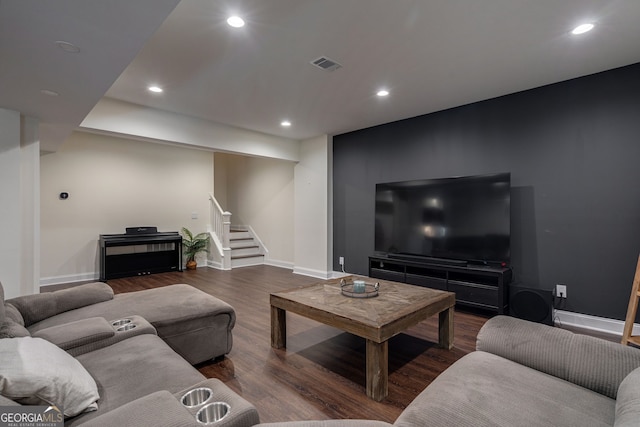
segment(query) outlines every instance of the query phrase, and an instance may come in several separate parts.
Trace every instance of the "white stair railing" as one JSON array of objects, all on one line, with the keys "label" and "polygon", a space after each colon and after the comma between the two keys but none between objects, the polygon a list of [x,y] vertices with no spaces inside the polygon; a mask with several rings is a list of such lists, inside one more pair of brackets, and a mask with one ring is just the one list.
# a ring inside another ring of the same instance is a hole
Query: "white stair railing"
[{"label": "white stair railing", "polygon": [[223,210],[218,202],[212,193],[209,194],[210,204],[210,212],[212,229],[211,231],[212,239],[218,250],[221,260],[222,270],[231,270],[231,256],[230,239],[231,213]]}]

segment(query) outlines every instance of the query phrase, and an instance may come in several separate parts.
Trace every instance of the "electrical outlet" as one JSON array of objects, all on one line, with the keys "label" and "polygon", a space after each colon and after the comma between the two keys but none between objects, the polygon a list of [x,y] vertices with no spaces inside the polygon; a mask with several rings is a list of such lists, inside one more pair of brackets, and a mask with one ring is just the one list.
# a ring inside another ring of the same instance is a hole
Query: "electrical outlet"
[{"label": "electrical outlet", "polygon": [[567,298],[567,286],[563,284],[557,284],[556,287],[556,296],[559,297],[563,298]]},{"label": "electrical outlet", "polygon": [[345,257],[341,256],[339,258],[339,265],[344,266],[344,258]]}]

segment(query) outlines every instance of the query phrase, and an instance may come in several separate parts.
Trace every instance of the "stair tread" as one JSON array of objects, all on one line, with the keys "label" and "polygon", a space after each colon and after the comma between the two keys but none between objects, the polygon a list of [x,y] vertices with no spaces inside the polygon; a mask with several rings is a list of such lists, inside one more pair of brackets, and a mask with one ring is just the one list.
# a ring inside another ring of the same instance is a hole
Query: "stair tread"
[{"label": "stair tread", "polygon": [[249,258],[256,257],[264,257],[264,254],[250,254],[248,255],[232,255],[231,258],[232,260],[235,259]]}]

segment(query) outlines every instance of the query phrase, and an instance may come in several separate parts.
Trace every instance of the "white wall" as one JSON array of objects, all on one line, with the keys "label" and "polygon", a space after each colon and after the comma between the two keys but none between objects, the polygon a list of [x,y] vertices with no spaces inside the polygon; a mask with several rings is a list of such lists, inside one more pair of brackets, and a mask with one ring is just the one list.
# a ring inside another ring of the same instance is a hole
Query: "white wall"
[{"label": "white wall", "polygon": [[[98,277],[98,240],[100,234],[124,233],[126,226],[157,226],[159,231],[178,231],[184,225],[194,232],[206,231],[209,215],[208,194],[213,191],[213,153],[206,151],[80,132],[76,132],[55,152],[41,158],[41,284],[45,284],[94,279]],[[68,200],[60,200],[58,194],[63,191],[70,193]],[[198,213],[198,219],[191,219],[192,212]]]},{"label": "white wall", "polygon": [[39,121],[34,118],[21,116],[21,159],[20,164],[21,226],[21,261],[21,277],[22,281],[21,294],[29,294],[38,291],[40,275],[40,152]]},{"label": "white wall", "polygon": [[21,277],[21,228],[15,225],[21,224],[20,190],[20,113],[13,111],[0,109],[0,169],[0,280],[4,287],[6,296],[10,297],[20,295]]},{"label": "white wall", "polygon": [[223,209],[232,212],[232,225],[249,225],[254,229],[269,251],[268,263],[291,268],[294,264],[294,163],[288,161],[245,156],[222,153],[215,153],[216,183],[216,197],[222,205]]},{"label": "white wall", "polygon": [[331,216],[331,168],[332,138],[325,135],[320,137],[302,141],[300,151],[300,161],[295,167],[295,223],[294,230],[295,242],[294,272],[319,277],[328,278],[332,276],[331,252],[332,245]]},{"label": "white wall", "polygon": [[146,107],[104,97],[93,109],[81,124],[81,128],[88,131],[111,134],[115,136],[131,136],[135,138],[152,141],[162,141],[211,150],[294,161],[298,161],[298,145],[297,141],[221,124],[205,120]]},{"label": "white wall", "polygon": [[228,210],[227,193],[228,189],[227,170],[228,163],[230,163],[230,158],[228,154],[220,153],[214,153],[214,194],[216,199],[224,210]]},{"label": "white wall", "polygon": [[4,109],[0,109],[0,183],[0,278],[7,298],[35,292],[37,288],[38,266],[38,255],[37,251],[39,235],[38,206],[38,186],[39,144],[37,131],[38,121],[32,118],[22,117],[19,112]]}]

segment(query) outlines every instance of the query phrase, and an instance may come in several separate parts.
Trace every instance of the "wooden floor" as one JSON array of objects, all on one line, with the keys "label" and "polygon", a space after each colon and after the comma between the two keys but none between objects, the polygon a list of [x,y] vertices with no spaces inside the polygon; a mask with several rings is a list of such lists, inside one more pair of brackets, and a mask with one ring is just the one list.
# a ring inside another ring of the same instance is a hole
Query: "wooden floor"
[{"label": "wooden floor", "polygon": [[205,376],[218,378],[257,407],[262,422],[337,418],[372,419],[393,422],[404,408],[440,373],[457,360],[474,349],[477,332],[488,318],[484,315],[456,310],[454,325],[454,347],[451,351],[438,348],[438,316],[428,320],[389,340],[389,396],[380,403],[369,399],[365,396],[365,340],[291,313],[287,313],[287,349],[275,350],[270,347],[270,320],[269,293],[319,282],[316,278],[293,274],[290,270],[267,266],[255,266],[226,271],[204,268],[193,271],[157,274],[149,276],[112,280],[108,282],[116,293],[160,287],[176,283],[187,283],[227,302],[236,309],[237,320],[233,333],[233,349],[225,358],[196,366]]}]

